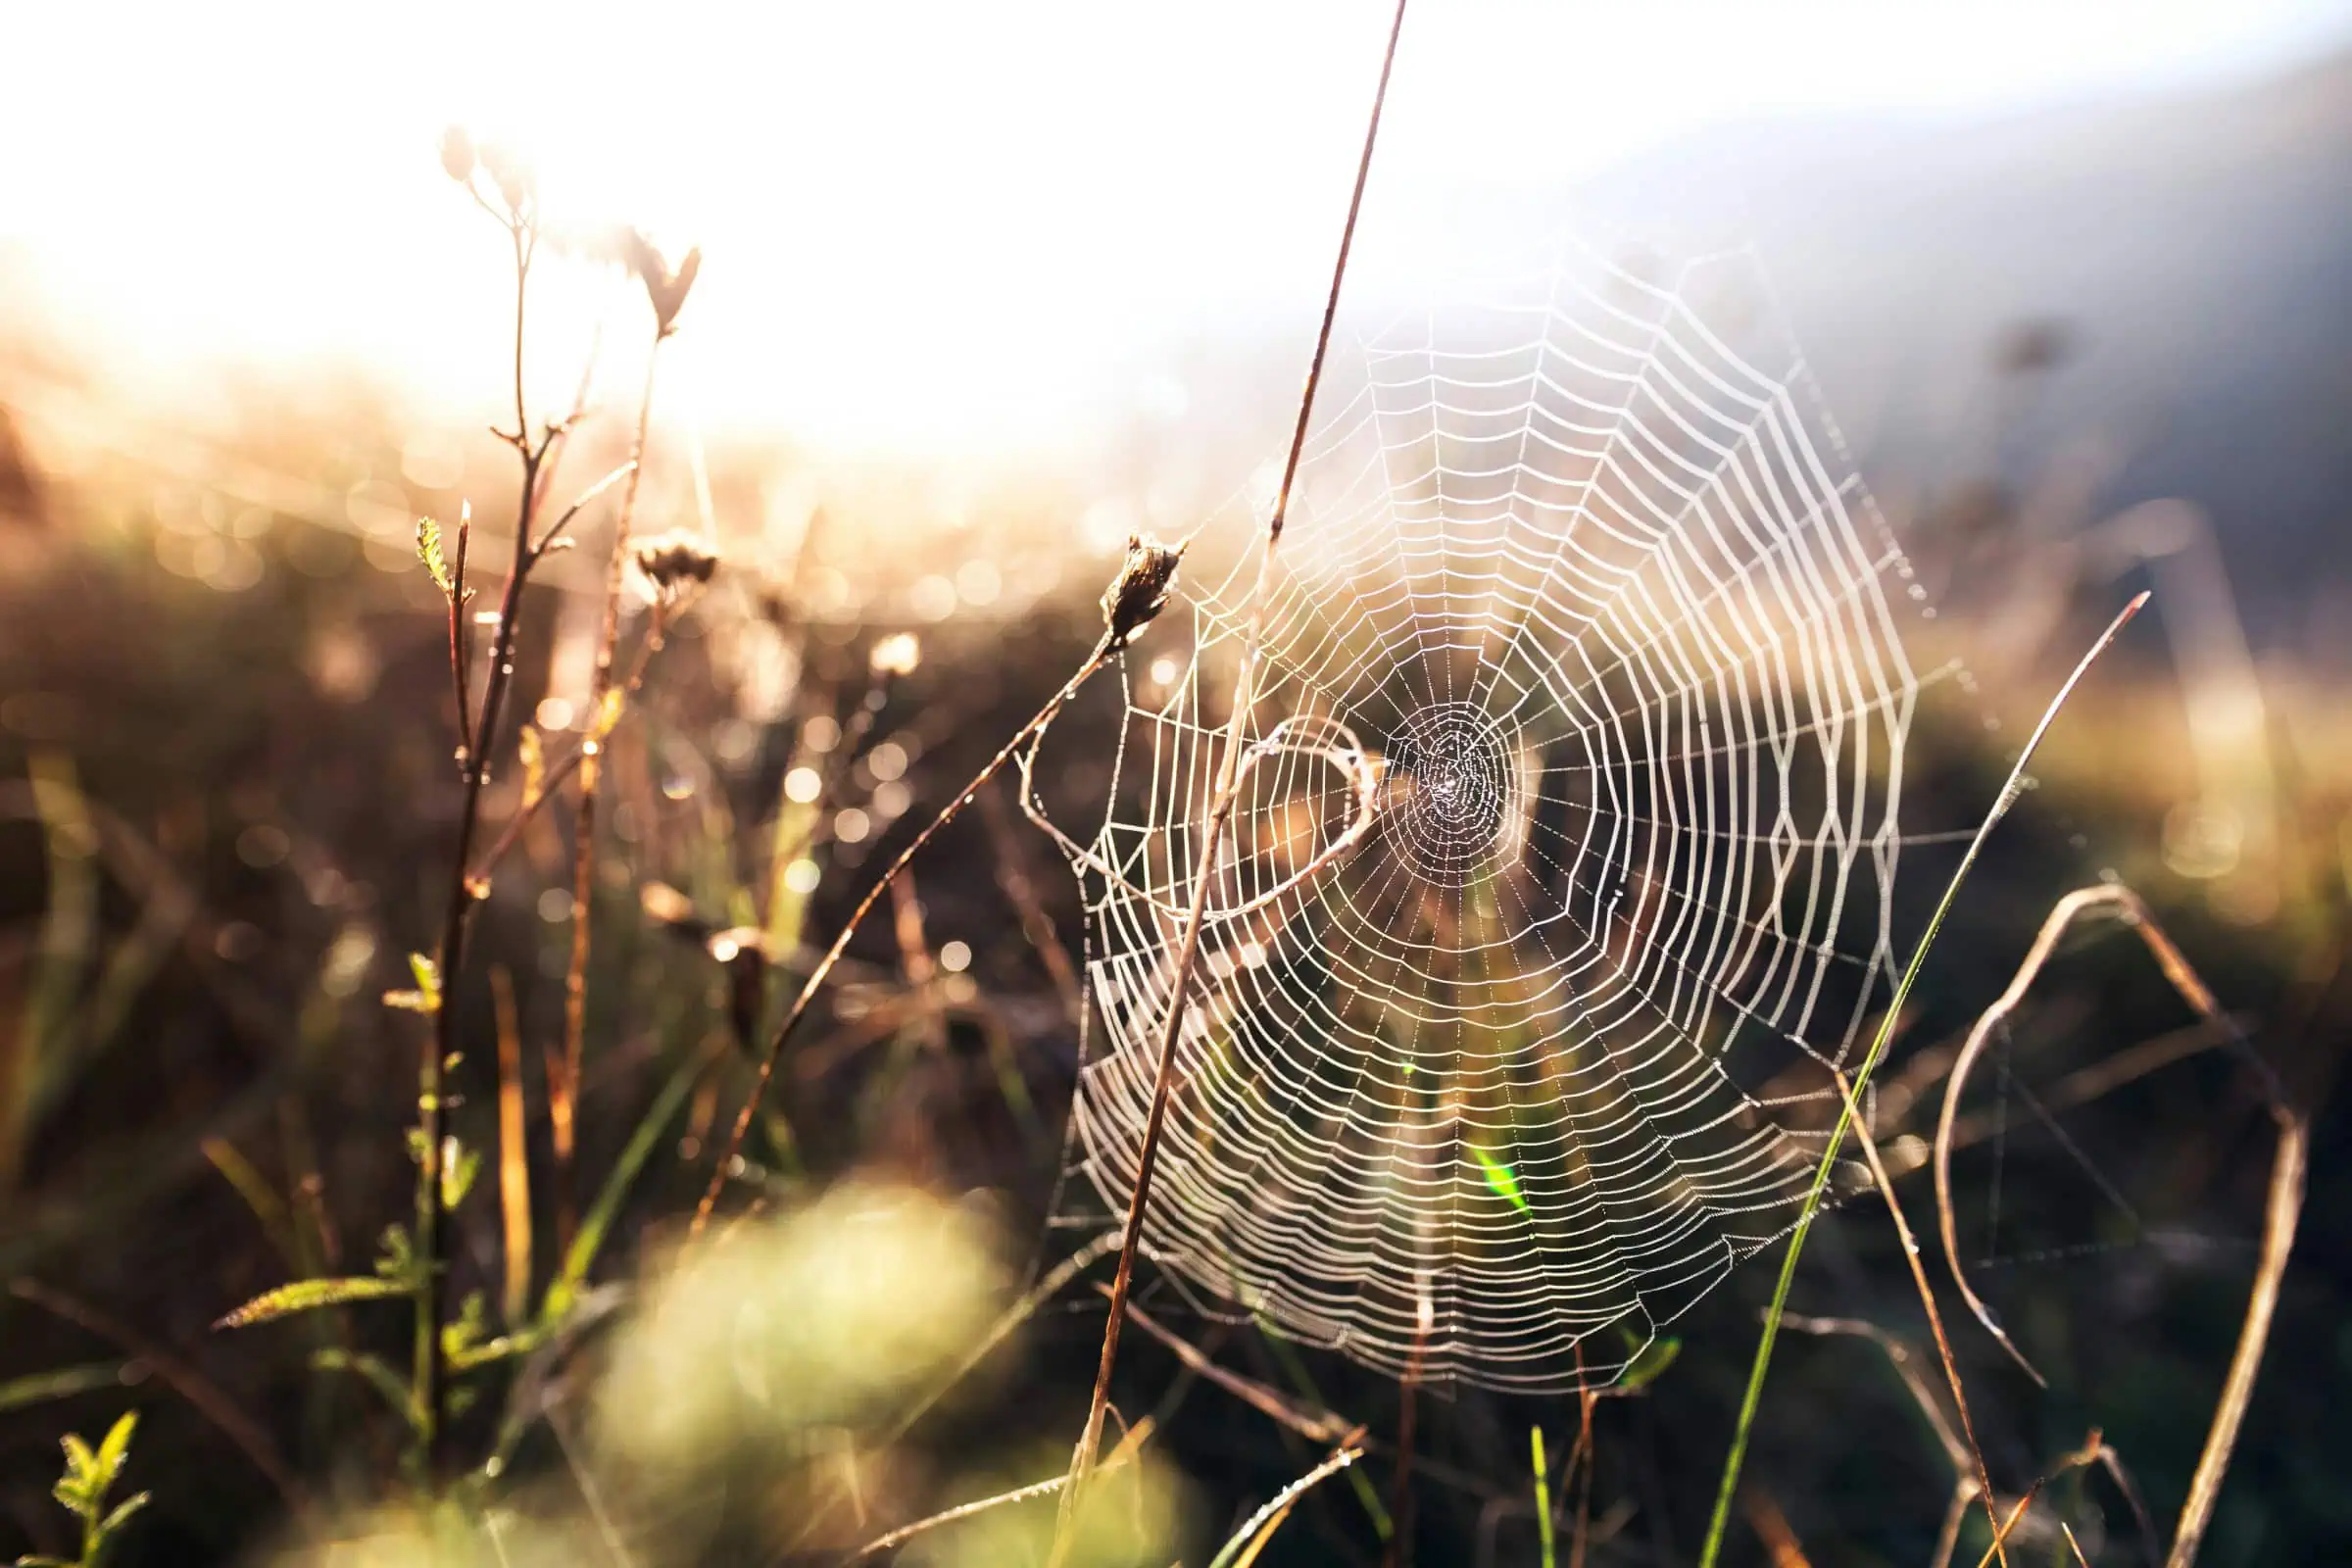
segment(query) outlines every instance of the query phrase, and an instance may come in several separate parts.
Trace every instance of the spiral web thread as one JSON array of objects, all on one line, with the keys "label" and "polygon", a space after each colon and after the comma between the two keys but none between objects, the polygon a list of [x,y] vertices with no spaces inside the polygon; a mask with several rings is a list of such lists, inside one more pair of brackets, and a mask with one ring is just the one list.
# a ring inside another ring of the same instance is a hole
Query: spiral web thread
[{"label": "spiral web thread", "polygon": [[[1605,1381],[1727,1272],[1793,1224],[1845,1062],[1895,966],[1888,917],[1904,744],[1919,687],[1895,628],[1911,571],[1860,484],[1792,349],[1740,350],[1766,316],[1743,257],[1690,264],[1664,285],[1570,245],[1550,264],[1481,284],[1474,304],[1417,313],[1362,337],[1327,382],[1267,602],[1263,660],[1247,733],[1270,752],[1248,775],[1213,880],[1144,1243],[1175,1279],[1376,1367],[1440,1381],[1544,1392]],[[1089,896],[1089,987],[1104,1027],[1075,1106],[1076,1157],[1097,1194],[1121,1210],[1133,1184],[1184,909],[1199,863],[1249,598],[1263,495],[1232,504],[1194,549],[1191,657],[1131,662],[1122,779],[1098,839],[1073,857]],[[1349,748],[1383,768],[1378,825],[1306,884],[1295,877],[1350,820]]]}]

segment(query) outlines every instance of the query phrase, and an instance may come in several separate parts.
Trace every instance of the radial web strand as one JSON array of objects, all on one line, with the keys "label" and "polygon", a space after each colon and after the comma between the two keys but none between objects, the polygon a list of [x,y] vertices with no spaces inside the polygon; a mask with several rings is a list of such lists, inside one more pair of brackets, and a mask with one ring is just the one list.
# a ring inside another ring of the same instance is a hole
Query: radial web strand
[{"label": "radial web strand", "polygon": [[[1919,684],[1897,636],[1910,575],[1791,351],[1776,338],[1743,257],[1694,264],[1661,282],[1570,246],[1554,261],[1337,345],[1267,599],[1263,662],[1246,734],[1275,747],[1247,777],[1214,875],[1144,1243],[1178,1280],[1379,1368],[1507,1389],[1554,1390],[1602,1379],[1796,1215],[1839,1065],[1890,986],[1900,771]],[[1115,1212],[1131,1193],[1183,916],[1202,850],[1265,501],[1212,520],[1188,562],[1193,647],[1129,674],[1124,773],[1100,835],[1073,855],[1088,893],[1091,995],[1103,1026],[1074,1109],[1081,1169]],[[1379,760],[1380,817],[1367,837],[1309,880],[1297,876],[1348,823],[1356,802],[1334,736]]]}]

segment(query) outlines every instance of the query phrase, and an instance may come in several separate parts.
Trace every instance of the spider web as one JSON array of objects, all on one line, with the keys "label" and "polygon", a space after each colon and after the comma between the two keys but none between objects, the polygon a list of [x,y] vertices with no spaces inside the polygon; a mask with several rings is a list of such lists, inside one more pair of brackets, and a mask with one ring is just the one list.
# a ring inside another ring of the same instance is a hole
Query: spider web
[{"label": "spider web", "polygon": [[[1571,243],[1547,264],[1481,282],[1471,304],[1428,308],[1336,347],[1267,599],[1263,659],[1245,733],[1270,750],[1249,774],[1213,873],[1144,1244],[1166,1271],[1304,1340],[1425,1380],[1546,1392],[1605,1380],[1739,1263],[1792,1225],[1820,1152],[1825,1101],[1895,968],[1889,922],[1904,745],[1920,685],[1896,630],[1910,573],[1742,256],[1693,263],[1664,281]],[[1104,1026],[1076,1097],[1074,1146],[1083,1175],[1115,1211],[1131,1194],[1185,908],[1202,851],[1268,486],[1213,518],[1187,563],[1193,647],[1128,673],[1127,734],[1110,814],[1091,846],[1062,840],[1087,890],[1090,992]],[[1311,879],[1297,874],[1348,827],[1355,798],[1334,757],[1353,746],[1384,768],[1379,818],[1367,837]]]}]

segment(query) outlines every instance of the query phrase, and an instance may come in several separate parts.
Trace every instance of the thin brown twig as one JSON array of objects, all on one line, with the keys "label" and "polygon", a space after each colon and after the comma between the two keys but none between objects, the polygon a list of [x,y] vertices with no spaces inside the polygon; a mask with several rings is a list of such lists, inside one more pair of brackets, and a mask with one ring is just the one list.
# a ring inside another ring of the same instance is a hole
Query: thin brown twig
[{"label": "thin brown twig", "polygon": [[[1870,1128],[1868,1116],[1854,1102],[1850,1083],[1842,1072],[1832,1073],[1848,1109],[1849,1123],[1864,1153],[1872,1178],[1887,1208],[1924,1309],[1956,1410],[1977,1486],[1984,1500],[1988,1525],[1998,1530],[1993,1514],[1993,1491],[1986,1463],[1975,1433],[1963,1384],[1917,1244]],[[2005,1565],[2006,1555],[1996,1543],[1996,1552]]]},{"label": "thin brown twig", "polygon": [[[1330,1410],[1316,1409],[1221,1365],[1130,1300],[1124,1309],[1129,1320],[1174,1353],[1187,1370],[1221,1389],[1287,1429],[1317,1445],[1340,1444],[1357,1427]],[[1097,1288],[1107,1295],[1106,1285]]]},{"label": "thin brown twig", "polygon": [[[659,324],[649,354],[622,501],[616,516],[607,574],[607,590],[586,721],[578,749],[570,944],[565,977],[564,1022],[558,1071],[550,1080],[558,1248],[568,1247],[576,1220],[571,1169],[574,1151],[574,1113],[584,1053],[587,976],[592,945],[596,828],[601,754],[618,715],[607,707],[615,702],[613,668],[627,580],[627,563],[646,452],[660,350],[668,333]],[[550,543],[589,498],[582,498],[549,531]]]},{"label": "thin brown twig", "polygon": [[1392,1471],[1389,1511],[1393,1526],[1383,1558],[1387,1568],[1412,1568],[1415,1492],[1412,1484],[1420,1386],[1428,1343],[1434,1324],[1425,1274],[1417,1280],[1415,1333],[1400,1383],[1400,1401],[1395,1461]]},{"label": "thin brown twig", "polygon": [[983,815],[996,850],[997,881],[1020,917],[1023,934],[1044,964],[1070,1019],[1075,1023],[1086,1005],[1075,963],[1043,905],[1030,878],[1028,864],[1000,793],[992,788],[982,796]]},{"label": "thin brown twig", "polygon": [[2302,1119],[2274,1102],[2278,1142],[2268,1198],[2261,1254],[2240,1336],[2167,1559],[2168,1568],[2186,1568],[2195,1559],[2226,1473],[2261,1363],[2303,1201],[2308,1144],[2307,1129]]},{"label": "thin brown twig", "polygon": [[1283,472],[1265,529],[1264,542],[1250,595],[1247,637],[1219,760],[1217,799],[1206,825],[1192,899],[1172,970],[1167,1018],[1161,1033],[1152,1098],[1145,1126],[1088,1417],[1076,1446],[1047,1568],[1060,1568],[1066,1559],[1076,1508],[1099,1445],[1137,1250],[1172,1083],[1175,1051],[1203,917],[1224,832],[1234,807],[1265,613],[1266,594],[1329,346],[1408,0],[1397,0],[1322,318]]},{"label": "thin brown twig", "polygon": [[2006,1516],[1998,1524],[1990,1544],[1976,1568],[1986,1568],[2003,1549],[2007,1539],[2027,1514],[2033,1503],[2051,1482],[2068,1473],[2096,1463],[2107,1450],[2100,1431],[2092,1429],[2082,1447],[2063,1456],[2051,1470],[2036,1478],[2015,1501]]},{"label": "thin brown twig", "polygon": [[1742,1506],[1750,1525],[1764,1545],[1773,1568],[1811,1568],[1811,1563],[1784,1513],[1772,1496],[1751,1486],[1742,1493]]},{"label": "thin brown twig", "polygon": [[490,971],[494,1004],[499,1074],[499,1160],[501,1207],[504,1227],[505,1319],[510,1328],[520,1327],[526,1319],[532,1271],[532,1234],[524,1087],[522,1075],[520,1028],[512,977],[504,965],[493,965]]},{"label": "thin brown twig", "polygon": [[97,1337],[112,1342],[180,1395],[226,1436],[275,1488],[292,1512],[307,1519],[315,1513],[315,1501],[272,1444],[267,1432],[214,1383],[192,1365],[123,1322],[78,1298],[28,1278],[20,1277],[9,1282],[9,1294]]},{"label": "thin brown twig", "polygon": [[[842,1561],[842,1568],[888,1552],[923,1533],[978,1515],[998,1507],[1038,1498],[1055,1493],[1066,1484],[1067,1476],[1059,1476],[954,1507],[899,1528],[868,1543]],[[1151,1432],[1149,1419],[1138,1422],[1105,1463],[1106,1470],[1124,1465],[1138,1452]]]},{"label": "thin brown twig", "polygon": [[[896,1446],[952,1390],[1043,1305],[1085,1270],[1110,1251],[1117,1233],[1106,1231],[1096,1236],[1038,1280],[1020,1298],[1011,1304],[958,1361],[933,1383],[927,1393],[907,1405],[874,1442],[878,1449],[886,1450]],[[845,1494],[836,1486],[806,1512],[799,1530],[785,1547],[788,1557],[826,1520]]]},{"label": "thin brown twig", "polygon": [[[583,764],[583,747],[578,746],[545,770],[537,795],[521,802],[503,825],[499,835],[478,861],[473,875],[477,890],[487,887],[497,868],[532,819]],[[649,612],[648,632],[620,688],[626,697],[633,698],[641,688],[652,658],[665,646],[666,624],[673,612],[659,600]]]},{"label": "thin brown twig", "polygon": [[2113,913],[2138,935],[2169,983],[2204,1022],[2225,1029],[2256,1073],[2278,1133],[2268,1196],[2262,1248],[2241,1332],[2168,1558],[2169,1568],[2185,1568],[2194,1558],[2211,1515],[2259,1369],[2302,1205],[2308,1146],[2307,1127],[2286,1102],[2276,1077],[2244,1042],[2206,985],[2133,891],[2119,884],[2103,884],[2070,893],[2052,908],[2008,987],[1981,1016],[1952,1066],[1937,1126],[1934,1156],[1940,1235],[1948,1268],[1980,1322],[2038,1383],[2042,1379],[2011,1342],[1969,1283],[1960,1262],[1949,1164],[1960,1100],[1976,1061],[1996,1029],[2018,1008],[2068,930],[2079,920],[2095,913]]},{"label": "thin brown twig", "polygon": [[1052,720],[1089,679],[1106,663],[1119,647],[1116,631],[1108,627],[1067,682],[985,763],[976,775],[908,844],[864,894],[808,978],[764,1050],[752,1087],[737,1117],[689,1229],[690,1242],[701,1237],[731,1174],[786,1045],[864,919],[896,877],[1003,767],[1017,749]]},{"label": "thin brown twig", "polygon": [[481,707],[472,735],[460,738],[466,753],[464,788],[437,953],[441,997],[422,1054],[419,1083],[420,1141],[416,1250],[423,1273],[417,1299],[413,1377],[415,1401],[423,1419],[428,1472],[438,1475],[446,1468],[447,1388],[440,1329],[447,1293],[445,1246],[447,1194],[443,1168],[447,1102],[443,1076],[458,1051],[456,991],[464,972],[470,914],[478,900],[470,868],[489,767],[514,672],[515,632],[522,592],[532,564],[531,538],[546,454],[556,437],[553,429],[536,444],[527,438],[522,371],[527,285],[537,235],[528,220],[507,217],[515,262],[514,354],[515,446],[522,465],[513,559],[502,597]]}]

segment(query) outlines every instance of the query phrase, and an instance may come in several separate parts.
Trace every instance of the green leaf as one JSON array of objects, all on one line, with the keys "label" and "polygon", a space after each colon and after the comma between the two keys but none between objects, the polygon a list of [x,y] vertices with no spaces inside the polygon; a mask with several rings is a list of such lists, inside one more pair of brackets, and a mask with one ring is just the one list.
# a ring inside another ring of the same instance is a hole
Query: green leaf
[{"label": "green leaf", "polygon": [[481,1155],[478,1150],[465,1146],[453,1137],[446,1141],[442,1169],[443,1202],[445,1208],[453,1209],[459,1206],[471,1189],[479,1172]]},{"label": "green leaf", "polygon": [[66,1478],[82,1483],[95,1475],[97,1468],[96,1455],[85,1441],[77,1435],[69,1433],[61,1441],[67,1459]]},{"label": "green leaf", "polygon": [[696,1053],[680,1063],[647,1111],[612,1169],[543,1299],[541,1316],[550,1322],[559,1321],[574,1303],[622,1200],[669,1121],[675,1116],[701,1075],[707,1057]]},{"label": "green leaf", "polygon": [[1682,1349],[1682,1341],[1677,1337],[1652,1338],[1639,1348],[1620,1374],[1617,1383],[1619,1390],[1629,1393],[1642,1391],[1656,1381],[1678,1358]]},{"label": "green leaf", "polygon": [[416,530],[416,553],[432,579],[445,595],[455,594],[455,585],[444,557],[441,530],[436,520],[428,516],[418,518]]},{"label": "green leaf", "polygon": [[409,1424],[413,1430],[421,1430],[421,1421],[414,1399],[413,1389],[378,1356],[364,1352],[356,1353],[333,1348],[315,1351],[310,1364],[317,1369],[347,1371],[359,1376],[378,1393],[394,1412]]},{"label": "green leaf", "polygon": [[137,1411],[125,1412],[116,1421],[99,1447],[97,1459],[103,1478],[111,1484],[126,1455],[137,1423]]},{"label": "green leaf", "polygon": [[415,1281],[403,1278],[378,1277],[340,1277],[297,1281],[263,1294],[215,1322],[215,1329],[249,1326],[316,1308],[366,1299],[405,1298],[415,1293]]},{"label": "green leaf", "polygon": [[75,1565],[64,1559],[44,1554],[28,1554],[18,1557],[15,1568],[75,1568]]},{"label": "green leaf", "polygon": [[378,1278],[399,1282],[413,1291],[421,1281],[421,1273],[407,1227],[396,1222],[387,1226],[379,1238],[379,1255],[373,1265]]},{"label": "green leaf", "polygon": [[467,1294],[455,1320],[445,1323],[440,1331],[445,1361],[454,1365],[474,1350],[482,1340],[486,1327],[483,1298],[478,1291]]},{"label": "green leaf", "polygon": [[26,1376],[0,1383],[0,1412],[101,1389],[121,1386],[124,1381],[122,1363],[109,1361],[83,1364]]},{"label": "green leaf", "polygon": [[1500,1161],[1489,1150],[1472,1144],[1470,1152],[1482,1171],[1488,1184],[1494,1192],[1524,1213],[1532,1214],[1532,1209],[1523,1193],[1517,1177],[1510,1166]]},{"label": "green leaf", "polygon": [[151,1500],[151,1493],[141,1492],[125,1499],[114,1508],[99,1525],[100,1536],[112,1535]]}]

